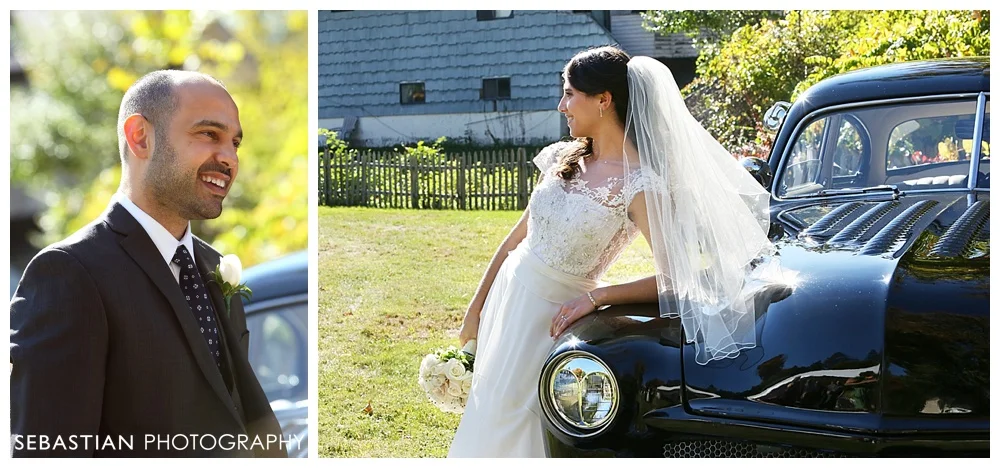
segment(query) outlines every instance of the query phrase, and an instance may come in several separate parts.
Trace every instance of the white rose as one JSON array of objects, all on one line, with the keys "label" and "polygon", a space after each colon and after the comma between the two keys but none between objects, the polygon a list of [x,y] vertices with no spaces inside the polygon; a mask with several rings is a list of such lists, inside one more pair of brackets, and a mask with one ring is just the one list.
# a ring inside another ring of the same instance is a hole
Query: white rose
[{"label": "white rose", "polygon": [[430,375],[430,369],[438,362],[437,357],[433,354],[428,354],[421,362],[419,370],[420,375],[427,377],[426,376]]},{"label": "white rose", "polygon": [[462,362],[457,359],[451,358],[446,364],[446,375],[449,379],[454,380],[460,380],[465,375],[466,371],[465,367]]},{"label": "white rose", "polygon": [[444,386],[447,381],[445,377],[440,375],[432,375],[428,380],[430,385],[435,388],[439,388]]},{"label": "white rose", "polygon": [[221,259],[219,266],[219,271],[224,282],[225,282],[235,287],[241,284],[242,266],[240,259],[236,255],[228,254]]},{"label": "white rose", "polygon": [[471,379],[467,380],[461,381],[461,387],[463,394],[463,395],[467,395],[471,390],[472,382],[472,380]]},{"label": "white rose", "polygon": [[457,381],[451,381],[447,388],[447,392],[449,396],[456,397],[461,397],[463,393],[462,390],[462,384]]},{"label": "white rose", "polygon": [[473,371],[465,370],[463,365],[462,374],[458,376],[454,376],[450,375],[448,376],[450,380],[455,380],[460,381],[471,380],[473,377]]},{"label": "white rose", "polygon": [[447,376],[448,362],[442,362],[437,364],[431,367],[430,375],[435,376]]}]

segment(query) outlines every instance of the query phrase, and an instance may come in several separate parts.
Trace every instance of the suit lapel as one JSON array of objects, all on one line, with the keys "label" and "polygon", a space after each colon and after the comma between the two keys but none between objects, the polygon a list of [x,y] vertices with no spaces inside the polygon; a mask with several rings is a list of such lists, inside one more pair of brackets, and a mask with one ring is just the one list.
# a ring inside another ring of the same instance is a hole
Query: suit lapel
[{"label": "suit lapel", "polygon": [[[241,299],[237,296],[233,298],[234,317],[226,312],[220,285],[213,282],[207,286],[218,316],[227,353],[233,380],[241,398],[246,420],[244,427],[248,434],[281,434],[281,428],[272,410],[266,395],[262,389],[240,341],[241,326],[233,325],[233,323],[240,323],[238,318],[244,315]],[[220,260],[220,256],[196,239],[195,244],[196,262],[202,270],[203,276],[207,277],[209,271],[214,271]],[[268,454],[257,453],[257,456],[285,456],[285,452],[279,448],[275,450],[273,446]]]},{"label": "suit lapel", "polygon": [[[212,389],[222,401],[236,420],[242,423],[220,373],[201,334],[195,318],[168,266],[150,238],[142,227],[123,206],[114,202],[107,213],[108,224],[114,230],[126,236],[120,241],[123,248],[147,275],[167,300],[177,319],[186,342],[198,366],[208,381]],[[225,314],[224,309],[218,315]]]}]

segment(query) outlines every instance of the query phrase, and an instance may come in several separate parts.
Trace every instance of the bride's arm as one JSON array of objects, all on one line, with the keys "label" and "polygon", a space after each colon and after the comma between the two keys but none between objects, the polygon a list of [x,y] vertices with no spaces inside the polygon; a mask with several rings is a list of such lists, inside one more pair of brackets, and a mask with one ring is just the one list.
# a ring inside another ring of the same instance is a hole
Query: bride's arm
[{"label": "bride's arm", "polygon": [[529,212],[526,208],[521,217],[517,223],[506,237],[494,254],[485,273],[467,310],[459,338],[461,345],[465,345],[467,341],[476,337],[478,329],[480,314],[490,289],[501,266],[511,250],[515,249],[526,236]]},{"label": "bride's arm", "polygon": [[[657,302],[657,294],[656,277],[653,275],[630,282],[596,289],[591,293],[599,306],[620,304]],[[628,216],[640,231],[652,250],[652,243],[650,238],[645,196],[641,191],[633,199],[628,210]]]},{"label": "bride's arm", "polygon": [[[590,292],[598,307],[608,305],[657,302],[657,287],[655,275],[626,283],[598,288]],[[586,294],[564,304],[554,318],[550,328],[550,335],[557,338],[562,332],[578,319],[597,309]],[[645,195],[640,192],[633,199],[628,208],[628,216],[638,228],[650,246],[652,246],[646,209]],[[565,316],[566,320],[561,319]]]}]

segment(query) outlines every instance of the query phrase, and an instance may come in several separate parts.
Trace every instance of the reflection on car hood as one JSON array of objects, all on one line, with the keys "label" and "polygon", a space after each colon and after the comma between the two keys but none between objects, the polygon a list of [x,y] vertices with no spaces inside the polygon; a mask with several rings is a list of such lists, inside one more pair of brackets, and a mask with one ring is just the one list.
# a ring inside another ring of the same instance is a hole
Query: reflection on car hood
[{"label": "reflection on car hood", "polygon": [[[773,301],[757,319],[758,345],[735,358],[697,366],[691,344],[682,344],[683,376],[691,408],[756,418],[811,421],[822,410],[825,423],[863,430],[906,430],[905,423],[889,423],[894,418],[922,418],[923,424],[940,424],[941,430],[961,430],[954,424],[989,424],[989,195],[939,191],[920,195],[801,203],[781,206],[773,218],[785,234],[776,241],[782,266],[798,273],[799,283],[791,295]],[[963,412],[964,423],[947,416]]]}]

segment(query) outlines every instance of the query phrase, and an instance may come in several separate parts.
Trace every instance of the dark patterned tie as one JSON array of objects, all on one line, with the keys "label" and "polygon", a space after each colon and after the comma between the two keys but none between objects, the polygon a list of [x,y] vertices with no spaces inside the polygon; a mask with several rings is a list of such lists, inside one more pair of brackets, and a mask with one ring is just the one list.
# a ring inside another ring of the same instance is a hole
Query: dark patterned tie
[{"label": "dark patterned tie", "polygon": [[189,306],[198,322],[200,330],[217,365],[221,367],[218,325],[214,318],[213,308],[209,298],[208,291],[192,258],[184,245],[179,245],[172,261],[180,267],[179,284]]}]

